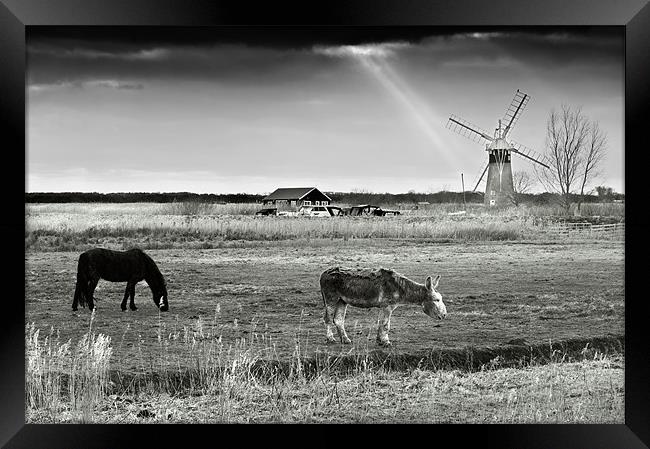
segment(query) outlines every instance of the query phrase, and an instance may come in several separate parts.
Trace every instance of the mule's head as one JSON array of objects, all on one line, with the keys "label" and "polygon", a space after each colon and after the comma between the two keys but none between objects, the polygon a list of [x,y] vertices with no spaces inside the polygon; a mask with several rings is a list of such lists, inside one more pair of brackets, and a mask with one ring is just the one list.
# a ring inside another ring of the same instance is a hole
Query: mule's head
[{"label": "mule's head", "polygon": [[424,283],[427,291],[426,298],[423,302],[423,309],[426,314],[433,318],[444,319],[447,313],[445,304],[443,303],[442,296],[436,289],[440,279],[440,275],[437,275],[434,280],[429,276]]},{"label": "mule's head", "polygon": [[168,304],[168,296],[167,292],[166,287],[162,286],[160,289],[153,292],[153,300],[156,305],[160,311],[167,311],[169,307]]}]

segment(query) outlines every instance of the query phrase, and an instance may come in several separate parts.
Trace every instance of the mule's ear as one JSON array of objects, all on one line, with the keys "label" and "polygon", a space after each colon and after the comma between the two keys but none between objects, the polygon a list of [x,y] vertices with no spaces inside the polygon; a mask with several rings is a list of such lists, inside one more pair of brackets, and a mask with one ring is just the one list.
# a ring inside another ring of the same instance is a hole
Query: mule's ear
[{"label": "mule's ear", "polygon": [[437,275],[434,280],[434,282],[433,289],[437,288],[441,276],[439,275]]},{"label": "mule's ear", "polygon": [[425,285],[428,290],[432,289],[432,280],[431,276],[428,276],[425,282]]}]

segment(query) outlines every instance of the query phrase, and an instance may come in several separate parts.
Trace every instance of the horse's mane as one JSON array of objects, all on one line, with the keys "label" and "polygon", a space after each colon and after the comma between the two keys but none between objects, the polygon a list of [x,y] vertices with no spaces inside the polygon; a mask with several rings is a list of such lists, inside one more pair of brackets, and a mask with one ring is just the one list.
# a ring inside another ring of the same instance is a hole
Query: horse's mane
[{"label": "horse's mane", "polygon": [[166,289],[166,283],[164,277],[160,271],[157,265],[151,257],[143,251],[138,249],[141,254],[146,265],[146,274],[145,279],[152,289],[155,287],[162,289]]}]

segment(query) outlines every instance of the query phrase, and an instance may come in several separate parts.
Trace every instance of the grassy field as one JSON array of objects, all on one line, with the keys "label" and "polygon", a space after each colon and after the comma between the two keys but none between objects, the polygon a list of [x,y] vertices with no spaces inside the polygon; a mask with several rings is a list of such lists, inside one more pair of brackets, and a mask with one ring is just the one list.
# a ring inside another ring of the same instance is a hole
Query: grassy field
[{"label": "grassy field", "polygon": [[[546,231],[561,218],[549,214],[557,212],[554,208],[522,207],[493,212],[486,211],[481,205],[471,205],[465,215],[448,215],[462,209],[462,205],[436,205],[416,210],[405,210],[402,216],[390,217],[334,217],[326,218],[294,217],[265,217],[250,215],[260,206],[252,204],[231,205],[182,203],[160,204],[155,203],[135,204],[26,204],[26,249],[41,250],[78,250],[98,246],[116,249],[126,249],[136,245],[144,249],[187,248],[218,248],[247,242],[274,241],[280,240],[294,242],[317,239],[422,239],[474,241],[553,240]],[[619,222],[623,220],[624,205],[600,204],[601,212],[612,212],[616,215],[589,218],[598,222]],[[618,238],[603,234],[598,239]],[[593,209],[596,205],[584,205]]]},{"label": "grassy field", "polygon": [[[26,204],[26,212],[30,214],[50,214],[55,213],[93,215],[136,215],[140,216],[157,215],[195,216],[206,215],[252,215],[265,206],[255,203],[237,203],[223,204],[186,201],[169,203],[32,203]],[[540,217],[559,216],[563,215],[563,210],[558,206],[549,205],[539,206],[523,204],[518,207],[487,211],[482,203],[469,203],[465,205],[458,203],[443,203],[439,204],[420,205],[416,209],[414,205],[377,205],[390,209],[400,210],[402,214],[413,216],[438,216],[465,210],[471,214],[481,214],[500,217],[524,217],[531,216]],[[584,203],[581,208],[584,216],[602,216],[623,217],[625,209],[624,203]],[[348,204],[339,204],[343,207],[351,206]]]},{"label": "grassy field", "polygon": [[[196,215],[170,214],[169,205],[62,205],[26,205],[26,272],[27,418],[34,422],[623,422],[624,246],[622,239],[587,236],[560,238],[543,232],[549,217],[520,210],[493,214],[474,213],[458,216],[436,213],[393,217],[312,219],[255,217],[239,212],[216,214],[207,206]],[[379,349],[375,344],[377,310],[349,309],[346,324],[354,345],[326,345],[318,278],[322,271],[334,265],[392,268],[422,283],[427,275],[442,274],[439,289],[448,308],[447,320],[434,322],[415,306],[398,307],[391,322],[392,349]],[[125,285],[101,280],[96,291],[99,307],[92,316],[87,309],[71,312],[78,252],[93,246],[120,249],[131,246],[144,247],[158,264],[168,283],[170,312],[158,314],[145,283],[136,286],[137,311],[122,312],[119,306]]]},{"label": "grassy field", "polygon": [[[262,377],[256,367],[261,360],[253,356],[244,341],[236,350],[227,352],[227,363],[219,349],[217,360],[203,355],[199,360],[206,363],[186,389],[171,388],[170,376],[151,377],[135,392],[119,382],[109,381],[106,336],[89,334],[74,349],[49,335],[39,342],[38,332],[31,326],[28,331],[27,421],[38,423],[215,423],[541,423],[624,423],[623,358],[619,355],[605,355],[596,351],[584,351],[582,361],[565,361],[566,353],[556,351],[550,355],[550,362],[542,364],[531,362],[516,368],[503,368],[498,355],[479,370],[435,370],[410,367],[399,370],[373,365],[366,354],[357,357],[346,376],[325,368],[311,372],[303,370],[300,358],[293,360],[291,371],[282,376],[268,372]],[[45,360],[59,370],[48,369],[38,364]]]}]

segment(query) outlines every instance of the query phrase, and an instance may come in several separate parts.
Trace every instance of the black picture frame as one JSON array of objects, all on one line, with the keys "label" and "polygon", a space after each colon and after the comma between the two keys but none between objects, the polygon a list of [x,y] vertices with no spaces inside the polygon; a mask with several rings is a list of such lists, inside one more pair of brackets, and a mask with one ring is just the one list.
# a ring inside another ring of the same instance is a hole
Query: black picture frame
[{"label": "black picture frame", "polygon": [[[257,5],[241,2],[162,0],[103,1],[99,0],[0,0],[0,122],[5,160],[2,179],[6,202],[0,223],[6,257],[3,264],[2,283],[11,290],[3,295],[2,306],[0,384],[0,444],[7,448],[110,448],[135,446],[137,440],[151,447],[168,447],[180,444],[200,444],[201,439],[216,444],[227,444],[224,438],[232,436],[239,442],[291,444],[293,428],[277,427],[259,432],[212,425],[135,426],[115,425],[26,425],[24,414],[24,300],[24,285],[17,281],[24,273],[17,261],[24,248],[21,242],[25,229],[23,197],[26,177],[25,94],[25,27],[48,25],[172,25],[195,26],[244,25],[307,25],[384,26],[405,25],[488,26],[612,25],[625,27],[625,144],[626,244],[625,248],[626,322],[625,360],[625,425],[428,425],[398,430],[393,434],[407,444],[452,444],[461,447],[471,443],[500,448],[608,448],[647,448],[650,443],[650,364],[645,352],[647,309],[643,278],[639,273],[644,267],[646,230],[649,223],[643,211],[644,177],[647,157],[645,129],[650,95],[650,7],[647,0],[610,1],[606,0],[495,0],[484,2],[466,0],[444,1],[415,0],[399,2],[350,0],[336,4],[325,2],[296,4],[267,2]],[[317,438],[325,443],[349,445],[352,441],[337,434],[343,429],[330,430],[319,427],[320,437],[296,437],[295,444],[311,444]],[[349,434],[367,442],[384,435],[385,430],[352,430]]]}]

